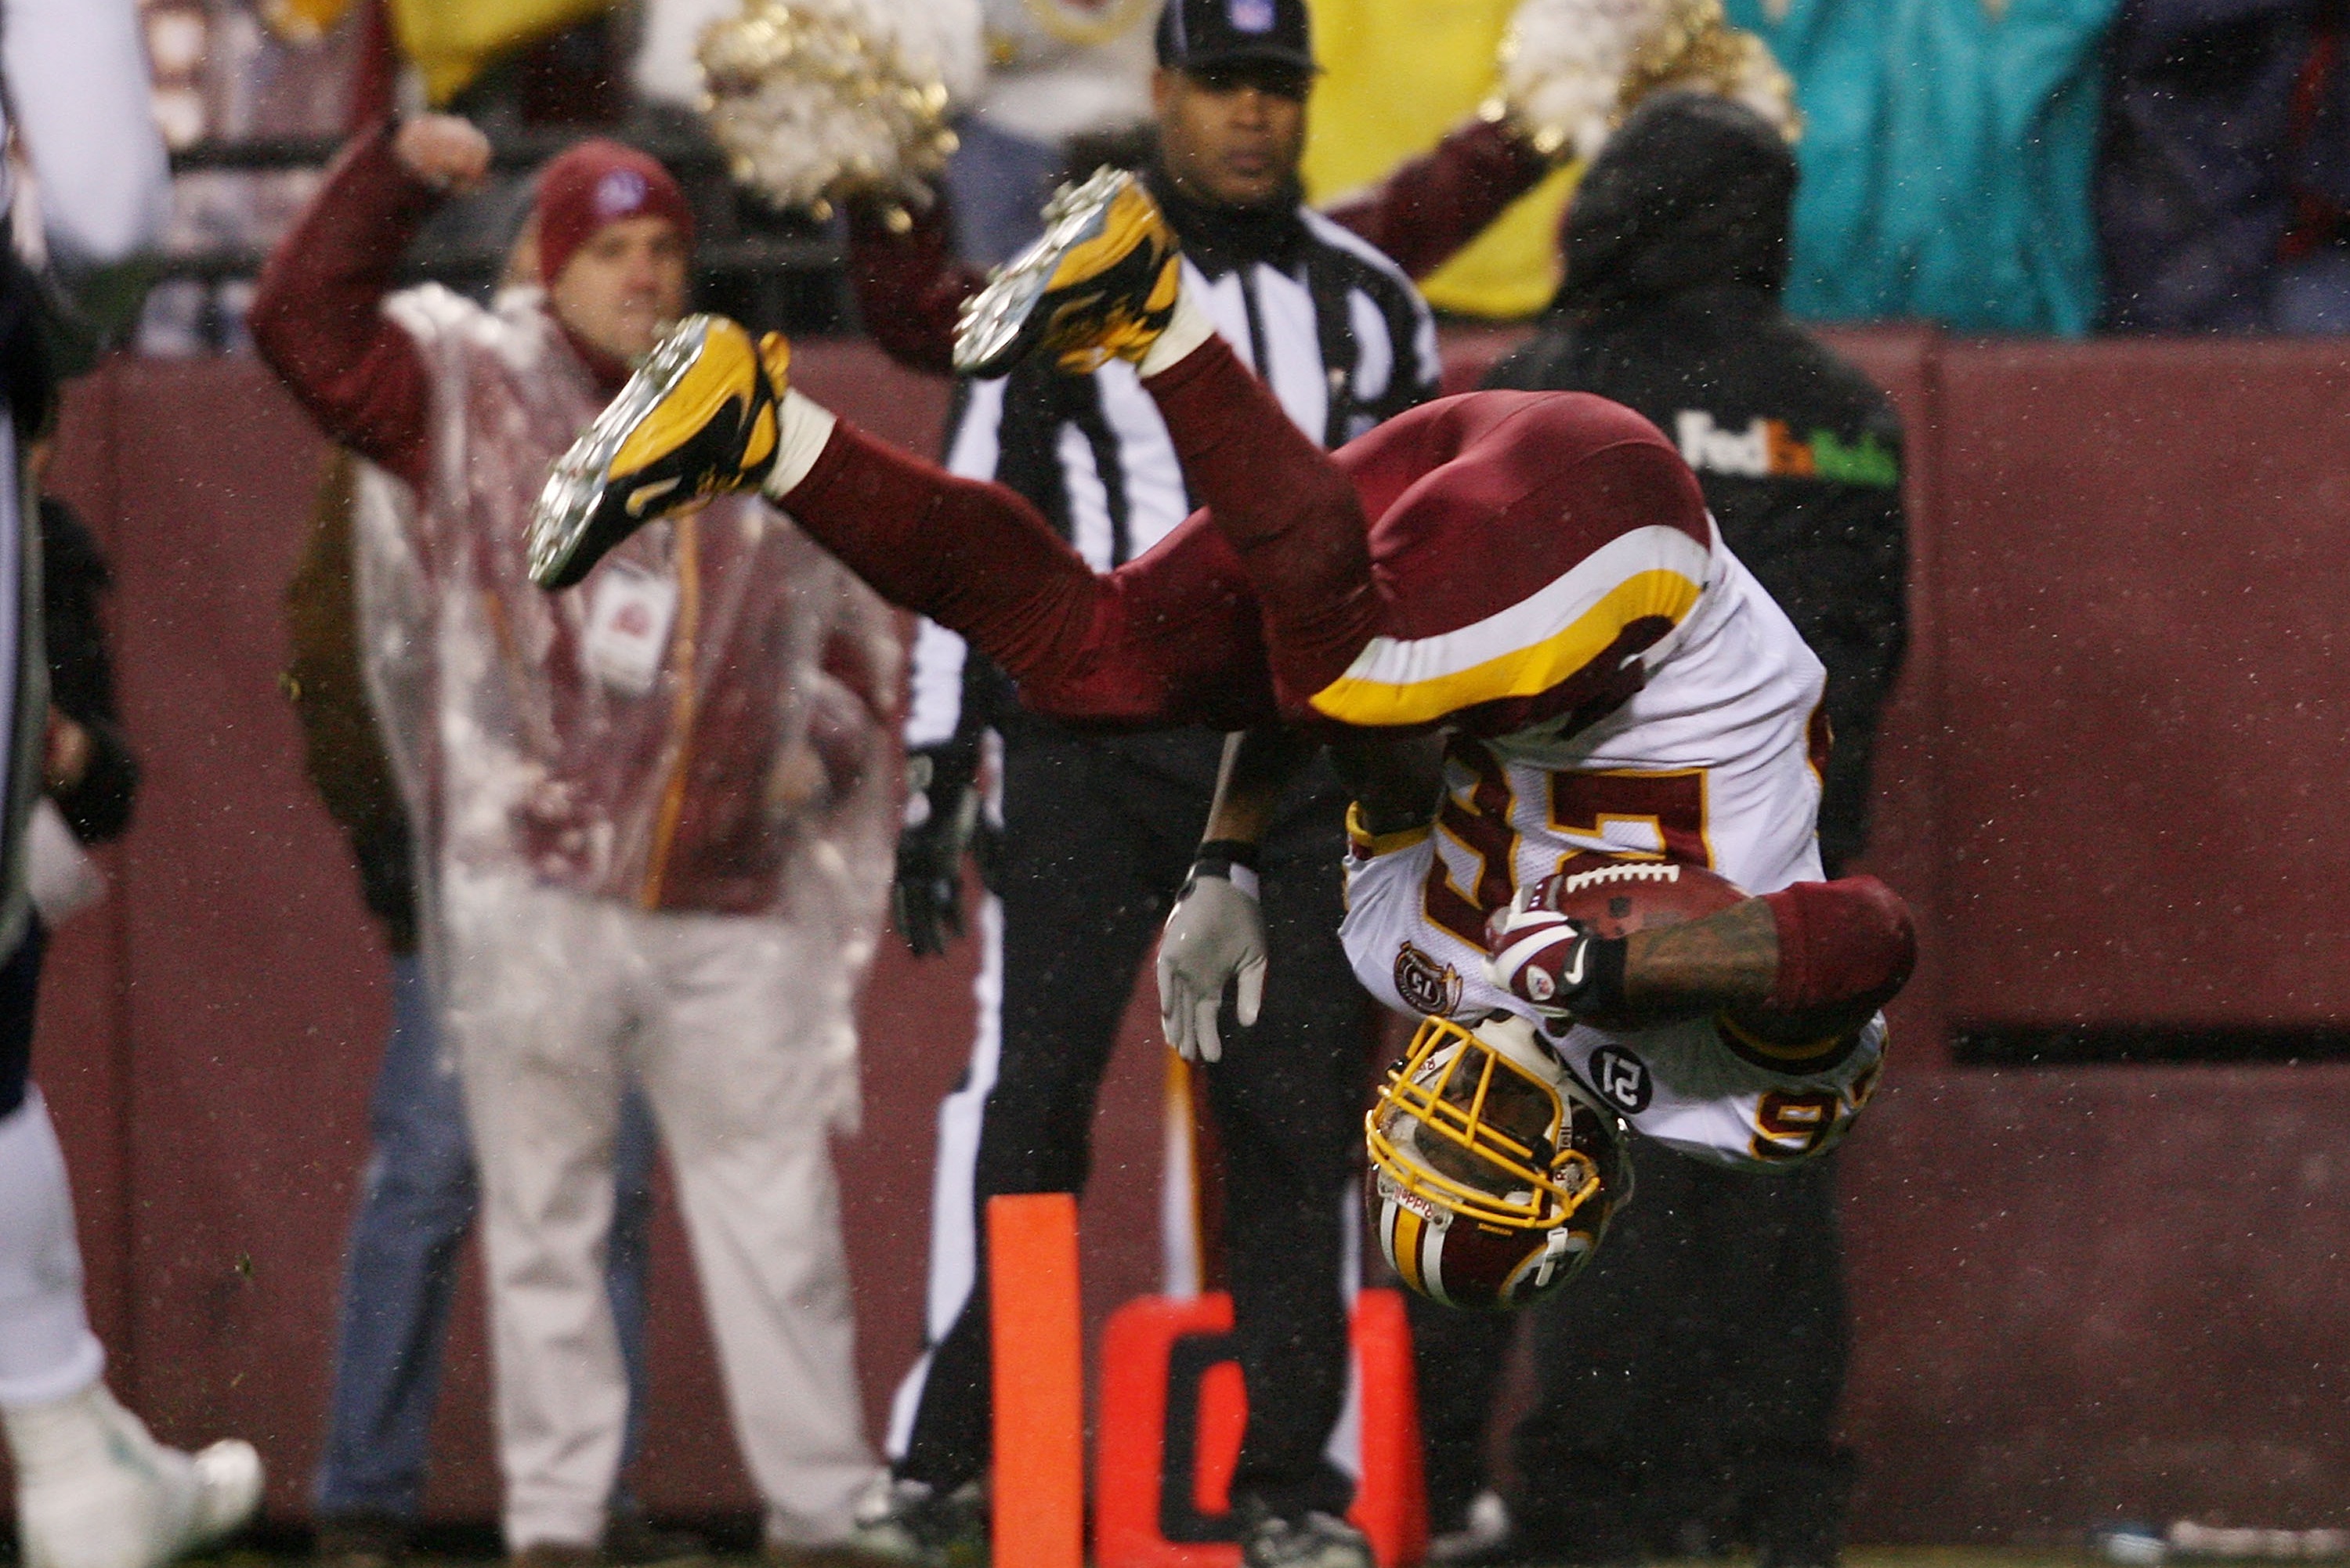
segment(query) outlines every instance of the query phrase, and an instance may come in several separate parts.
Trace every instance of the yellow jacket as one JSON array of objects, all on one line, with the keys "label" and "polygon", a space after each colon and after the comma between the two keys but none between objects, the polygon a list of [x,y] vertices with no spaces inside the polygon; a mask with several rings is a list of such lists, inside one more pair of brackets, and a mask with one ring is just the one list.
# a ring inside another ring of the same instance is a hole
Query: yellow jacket
[{"label": "yellow jacket", "polygon": [[[1313,92],[1303,171],[1309,200],[1318,205],[1375,183],[1404,159],[1427,151],[1495,90],[1495,52],[1517,0],[1314,0],[1313,14],[1315,55],[1326,72]],[[1558,282],[1557,227],[1577,172],[1570,168],[1555,173],[1459,255],[1421,283],[1422,293],[1440,310],[1497,318],[1529,317],[1546,305]]]}]

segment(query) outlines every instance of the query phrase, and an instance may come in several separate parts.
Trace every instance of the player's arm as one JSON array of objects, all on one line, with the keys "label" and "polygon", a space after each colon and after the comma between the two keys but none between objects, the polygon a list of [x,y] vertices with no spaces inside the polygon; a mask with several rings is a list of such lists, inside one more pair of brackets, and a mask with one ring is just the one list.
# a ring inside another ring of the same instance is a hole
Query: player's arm
[{"label": "player's arm", "polygon": [[1565,916],[1545,909],[1513,910],[1496,923],[1488,971],[1494,982],[1551,1016],[1658,1022],[1709,1011],[1728,1011],[1740,1024],[1775,1042],[1796,1043],[1834,1037],[1859,1025],[1898,992],[1915,964],[1915,930],[1903,901],[1877,877],[1856,877],[1833,882],[1802,883],[1685,923],[1645,929],[1621,939],[1599,938]]},{"label": "player's arm", "polygon": [[361,132],[338,160],[317,194],[273,252],[262,274],[247,319],[256,349],[328,434],[414,484],[423,478],[429,404],[427,373],[412,340],[380,311],[401,254],[423,221],[449,194],[476,187],[487,171],[491,148],[479,130],[455,117],[431,115]]},{"label": "player's arm", "polygon": [[[1157,967],[1165,1037],[1188,1060],[1216,1061],[1222,1054],[1217,1019],[1227,986],[1237,984],[1237,1018],[1244,1027],[1256,1021],[1266,970],[1266,945],[1257,891],[1258,851],[1291,782],[1313,759],[1318,744],[1295,729],[1272,724],[1229,735],[1202,843],[1163,933]],[[1441,787],[1444,739],[1440,733],[1394,740],[1354,737],[1332,742],[1332,759],[1354,802],[1355,817],[1366,832],[1387,833],[1423,825],[1433,817]]]},{"label": "player's arm", "polygon": [[1452,130],[1430,152],[1399,165],[1373,190],[1335,203],[1325,214],[1381,250],[1415,281],[1427,275],[1471,243],[1515,202],[1537,185],[1556,165],[1503,121],[1476,119]]},{"label": "player's arm", "polygon": [[1202,835],[1202,848],[1217,844],[1231,844],[1253,857],[1271,825],[1287,786],[1312,759],[1315,746],[1295,731],[1281,725],[1267,725],[1228,734],[1207,824]]},{"label": "player's arm", "polygon": [[1776,922],[1764,900],[1757,897],[1698,919],[1641,930],[1624,940],[1623,1003],[1631,1011],[1685,1010],[1694,1003],[1712,1007],[1757,1005],[1767,1000],[1777,973],[1779,949]]},{"label": "player's arm", "polygon": [[1443,732],[1393,737],[1367,732],[1344,732],[1329,743],[1335,770],[1352,802],[1357,826],[1374,837],[1424,827],[1433,822],[1441,802],[1444,762],[1448,739]]}]

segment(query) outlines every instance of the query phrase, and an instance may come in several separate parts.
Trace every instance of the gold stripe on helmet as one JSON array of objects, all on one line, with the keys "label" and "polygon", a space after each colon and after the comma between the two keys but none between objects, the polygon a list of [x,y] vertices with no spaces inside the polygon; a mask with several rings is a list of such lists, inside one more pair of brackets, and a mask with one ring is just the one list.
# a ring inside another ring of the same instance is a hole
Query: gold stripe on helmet
[{"label": "gold stripe on helmet", "polygon": [[1418,1214],[1408,1209],[1399,1207],[1395,1218],[1394,1259],[1399,1273],[1409,1287],[1417,1293],[1425,1293],[1420,1255],[1421,1241],[1426,1224]]}]

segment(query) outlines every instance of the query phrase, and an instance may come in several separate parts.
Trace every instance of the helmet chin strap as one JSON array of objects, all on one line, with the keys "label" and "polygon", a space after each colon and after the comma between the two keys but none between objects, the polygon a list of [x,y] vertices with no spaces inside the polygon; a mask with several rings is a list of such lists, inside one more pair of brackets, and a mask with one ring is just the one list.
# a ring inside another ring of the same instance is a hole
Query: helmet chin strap
[{"label": "helmet chin strap", "polygon": [[1569,1251],[1573,1239],[1570,1230],[1564,1226],[1550,1231],[1546,1238],[1545,1248],[1536,1272],[1533,1286],[1538,1291],[1546,1287]]}]

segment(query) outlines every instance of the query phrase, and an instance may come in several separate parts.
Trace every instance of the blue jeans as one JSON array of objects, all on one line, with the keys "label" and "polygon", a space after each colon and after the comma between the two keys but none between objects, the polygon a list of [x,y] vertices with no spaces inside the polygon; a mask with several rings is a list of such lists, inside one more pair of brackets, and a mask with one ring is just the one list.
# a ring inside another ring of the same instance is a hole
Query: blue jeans
[{"label": "blue jeans", "polygon": [[[349,1241],[327,1438],[314,1488],[321,1514],[380,1513],[411,1518],[421,1507],[432,1416],[462,1242],[476,1217],[478,1188],[458,1075],[442,1062],[427,986],[415,956],[393,959],[393,1023],[369,1110],[373,1148]],[[655,1131],[642,1096],[632,1087],[623,1100],[612,1153],[617,1191],[606,1275],[629,1389],[630,1412],[622,1459],[624,1471],[637,1447],[645,1405],[645,1293]]]}]

